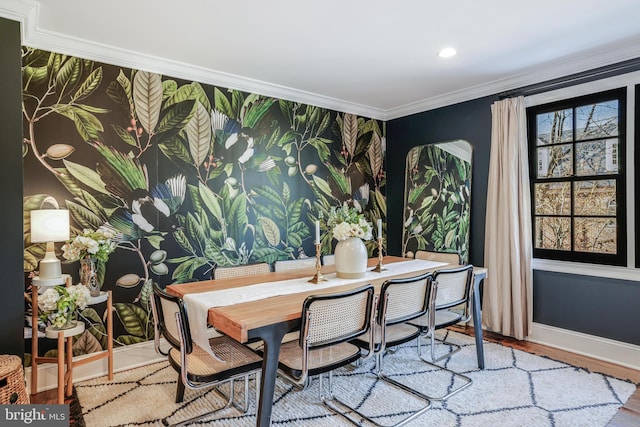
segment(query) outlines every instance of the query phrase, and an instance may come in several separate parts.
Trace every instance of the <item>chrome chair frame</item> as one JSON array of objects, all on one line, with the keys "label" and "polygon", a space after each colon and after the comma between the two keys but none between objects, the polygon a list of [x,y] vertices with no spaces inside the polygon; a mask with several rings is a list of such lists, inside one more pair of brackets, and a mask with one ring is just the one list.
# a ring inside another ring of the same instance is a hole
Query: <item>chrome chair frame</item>
[{"label": "chrome chair frame", "polygon": [[[408,324],[406,322],[434,311],[428,309],[433,306],[435,295],[435,283],[432,278],[432,273],[427,273],[415,277],[387,280],[382,286],[378,306],[375,327],[374,343],[373,348],[376,359],[376,376],[387,383],[424,401],[426,405],[398,422],[394,426],[401,426],[413,420],[431,408],[431,397],[412,388],[386,375],[383,369],[383,358],[389,347],[394,347],[418,338],[422,332],[420,328]],[[362,413],[354,410],[360,417],[377,426],[382,426]],[[357,339],[355,344],[364,347],[368,344],[365,341]]]},{"label": "chrome chair frame", "polygon": [[[431,400],[437,401],[444,400],[464,389],[472,384],[472,378],[436,364],[437,362],[447,358],[461,350],[460,345],[435,339],[435,330],[461,322],[467,321],[471,318],[470,306],[472,297],[471,288],[473,281],[473,265],[455,268],[439,270],[433,273],[434,280],[437,284],[437,290],[434,300],[433,308],[426,315],[410,320],[409,324],[419,327],[422,331],[421,336],[430,338],[431,348],[431,359],[427,360],[422,355],[420,338],[418,339],[417,350],[419,356],[425,363],[450,373],[464,382],[462,385],[441,396],[431,396]],[[444,278],[450,275],[458,276],[466,274],[462,289],[451,289],[448,285],[448,281]],[[453,350],[437,358],[435,356],[435,344],[436,340],[452,346]],[[450,312],[450,308],[457,307],[464,303],[463,314]],[[438,321],[438,313],[452,313],[444,320]]]},{"label": "chrome chair frame", "polygon": [[[232,405],[245,414],[248,410],[249,386],[249,376],[255,373],[256,385],[256,402],[259,397],[259,389],[258,385],[262,362],[261,358],[247,348],[245,353],[243,345],[238,343],[226,336],[211,338],[212,349],[222,349],[220,356],[228,359],[220,361],[222,364],[234,357],[250,357],[246,364],[235,364],[219,371],[212,370],[207,372],[195,373],[189,371],[190,355],[215,362],[215,359],[198,346],[192,341],[186,309],[181,298],[167,294],[154,282],[151,298],[151,306],[154,319],[154,345],[158,354],[167,355],[171,365],[179,374],[176,392],[176,404],[183,401],[185,389],[197,390],[211,387],[226,400],[226,404],[215,410],[181,423],[192,422],[202,418]],[[244,378],[244,403],[242,407],[236,404],[234,400],[234,379]],[[165,308],[169,309],[163,302],[175,305],[175,323],[171,322],[165,315]],[[165,352],[160,349],[160,338],[161,334],[171,346],[170,350]],[[229,395],[227,395],[217,386],[229,382]],[[172,353],[178,351],[179,355]],[[181,362],[176,362],[177,357]]]},{"label": "chrome chair frame", "polygon": [[[344,406],[350,411],[357,412],[333,393],[333,371],[363,358],[367,358],[374,354],[372,345],[364,355],[359,347],[349,343],[352,340],[366,334],[370,336],[370,342],[373,342],[373,326],[376,301],[375,290],[371,284],[353,290],[328,294],[315,295],[307,297],[302,306],[302,322],[299,340],[282,345],[278,372],[283,379],[301,389],[306,389],[312,376],[319,376],[319,397],[324,406],[353,424],[359,425],[337,406]],[[288,355],[289,351],[294,355],[290,358],[300,362],[300,367],[293,367]],[[328,375],[328,385],[326,393],[323,378],[324,373]],[[313,363],[322,357],[323,364]],[[343,315],[346,308],[351,317]],[[328,329],[326,322],[334,327]],[[342,300],[344,305],[339,305]]]}]

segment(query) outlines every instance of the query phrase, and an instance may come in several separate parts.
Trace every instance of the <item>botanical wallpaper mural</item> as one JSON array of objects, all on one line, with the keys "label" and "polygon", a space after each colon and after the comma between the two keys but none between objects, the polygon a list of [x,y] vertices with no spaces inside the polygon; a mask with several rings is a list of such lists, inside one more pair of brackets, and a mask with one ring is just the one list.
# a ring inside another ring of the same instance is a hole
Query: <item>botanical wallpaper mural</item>
[{"label": "botanical wallpaper mural", "polygon": [[[403,230],[403,254],[412,254],[419,250],[446,252],[456,252],[460,254],[463,262],[468,263],[470,212],[471,178],[471,147],[465,142],[469,147],[468,161],[440,148],[444,144],[430,144],[412,148],[407,155],[405,183],[405,206]],[[456,146],[460,146],[456,140]]]},{"label": "botanical wallpaper mural", "polygon": [[[104,226],[116,233],[117,248],[99,269],[99,275],[104,281],[103,289],[114,291],[114,338],[119,346],[150,340],[153,334],[149,297],[153,281],[162,284],[209,279],[215,267],[248,263],[316,256],[311,230],[316,219],[326,217],[331,207],[347,202],[362,207],[369,222],[386,219],[384,158],[385,140],[382,122],[303,104],[173,78],[25,47],[23,51],[24,185],[25,273],[34,271],[44,253],[44,244],[30,243],[29,210],[44,208],[68,208],[71,218],[72,236]],[[106,348],[104,333],[104,306],[90,306],[82,312],[85,321],[94,325],[74,344],[75,355]],[[332,253],[331,235],[323,226],[322,241],[323,253]],[[63,271],[78,279],[78,262],[63,263]],[[374,241],[368,241],[369,254],[377,254]]]}]

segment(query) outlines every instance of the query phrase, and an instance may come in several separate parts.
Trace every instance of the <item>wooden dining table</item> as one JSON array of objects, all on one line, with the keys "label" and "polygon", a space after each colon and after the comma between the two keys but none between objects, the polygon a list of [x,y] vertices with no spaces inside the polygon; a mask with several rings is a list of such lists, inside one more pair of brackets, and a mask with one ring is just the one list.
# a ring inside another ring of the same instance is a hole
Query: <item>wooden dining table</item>
[{"label": "wooden dining table", "polygon": [[[256,422],[257,426],[266,427],[270,425],[281,342],[286,333],[298,329],[300,325],[302,304],[305,298],[310,295],[348,290],[370,283],[379,291],[384,281],[394,278],[408,277],[439,269],[456,266],[449,264],[430,268],[417,269],[408,273],[394,274],[387,272],[376,277],[369,273],[363,279],[350,281],[346,284],[314,290],[284,295],[278,295],[257,300],[209,308],[207,314],[207,322],[216,329],[241,343],[264,340],[262,372]],[[313,276],[315,270],[303,269],[269,273],[261,275],[226,279],[221,279],[170,285],[165,288],[168,293],[181,297],[190,294],[216,291],[252,285]],[[472,307],[473,321],[478,367],[484,370],[484,361],[480,296],[480,287],[488,271],[481,267],[474,267],[474,281]],[[382,259],[384,265],[410,260],[399,257],[387,256]],[[333,265],[322,266],[321,273],[330,280],[335,270]],[[376,258],[369,260],[369,267],[375,267],[380,261]]]}]

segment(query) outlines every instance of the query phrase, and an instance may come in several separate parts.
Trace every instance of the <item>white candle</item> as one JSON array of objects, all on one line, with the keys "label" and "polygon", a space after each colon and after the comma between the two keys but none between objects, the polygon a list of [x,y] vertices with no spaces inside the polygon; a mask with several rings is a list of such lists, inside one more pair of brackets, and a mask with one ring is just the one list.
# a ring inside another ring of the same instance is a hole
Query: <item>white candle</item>
[{"label": "white candle", "polygon": [[316,244],[320,244],[320,224],[318,220],[315,223],[315,229],[316,237],[315,242]]},{"label": "white candle", "polygon": [[378,231],[378,238],[381,238],[382,236],[382,219],[378,219],[377,221]]}]

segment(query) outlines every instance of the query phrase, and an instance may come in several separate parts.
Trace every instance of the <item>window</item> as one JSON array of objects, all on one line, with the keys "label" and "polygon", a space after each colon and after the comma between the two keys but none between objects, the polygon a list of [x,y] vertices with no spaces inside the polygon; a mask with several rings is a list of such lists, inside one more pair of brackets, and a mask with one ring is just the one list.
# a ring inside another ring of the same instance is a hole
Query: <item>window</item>
[{"label": "window", "polygon": [[528,108],[527,113],[531,166],[532,222],[534,257],[614,265],[626,265],[625,178],[625,122],[626,88],[604,92]]}]

